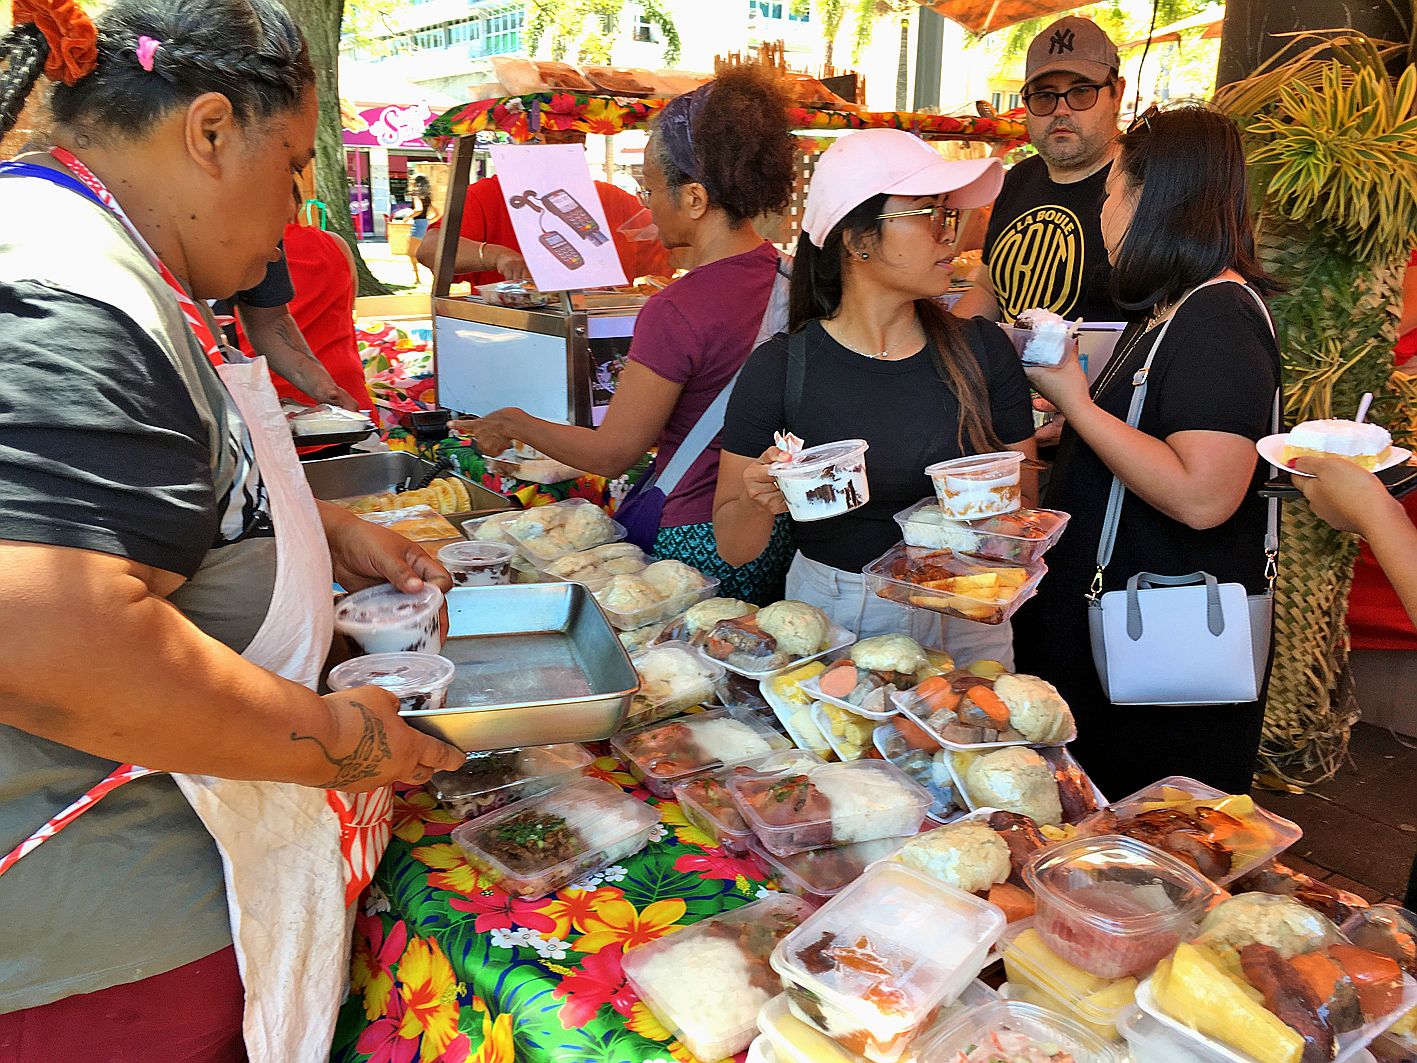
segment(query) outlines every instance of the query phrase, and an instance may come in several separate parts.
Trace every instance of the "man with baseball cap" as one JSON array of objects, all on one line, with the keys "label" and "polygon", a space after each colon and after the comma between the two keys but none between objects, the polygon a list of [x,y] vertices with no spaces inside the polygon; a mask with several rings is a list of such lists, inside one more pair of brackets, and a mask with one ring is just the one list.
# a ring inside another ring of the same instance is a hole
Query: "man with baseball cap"
[{"label": "man with baseball cap", "polygon": [[1042,307],[1071,319],[1114,321],[1120,317],[1108,293],[1109,269],[1099,221],[1105,182],[1117,150],[1118,116],[1125,89],[1117,48],[1102,29],[1086,18],[1070,16],[1055,21],[1033,40],[1027,54],[1023,99],[1027,110],[1026,125],[1037,154],[1016,165],[1008,174],[990,220],[974,288],[957,303],[956,314],[1011,321],[1024,310]]}]

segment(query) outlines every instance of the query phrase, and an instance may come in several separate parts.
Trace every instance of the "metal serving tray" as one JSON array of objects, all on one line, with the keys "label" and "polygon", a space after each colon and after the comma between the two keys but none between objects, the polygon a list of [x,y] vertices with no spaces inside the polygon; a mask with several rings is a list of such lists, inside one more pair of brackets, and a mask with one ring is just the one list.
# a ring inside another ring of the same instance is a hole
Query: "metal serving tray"
[{"label": "metal serving tray", "polygon": [[[419,480],[435,470],[434,464],[411,453],[400,451],[377,452],[306,461],[302,466],[315,498],[329,501],[391,491],[398,485],[410,479]],[[473,504],[472,514],[505,510],[513,507],[508,499],[459,474],[441,473],[459,478],[467,489]],[[463,516],[467,514],[452,514],[449,518]],[[460,521],[453,519],[454,526],[460,526]]]},{"label": "metal serving tray", "polygon": [[454,588],[447,596],[450,632],[441,652],[457,666],[445,708],[401,713],[412,726],[471,752],[560,743],[609,739],[621,727],[640,684],[638,675],[605,616],[584,585],[559,583],[549,584]]}]

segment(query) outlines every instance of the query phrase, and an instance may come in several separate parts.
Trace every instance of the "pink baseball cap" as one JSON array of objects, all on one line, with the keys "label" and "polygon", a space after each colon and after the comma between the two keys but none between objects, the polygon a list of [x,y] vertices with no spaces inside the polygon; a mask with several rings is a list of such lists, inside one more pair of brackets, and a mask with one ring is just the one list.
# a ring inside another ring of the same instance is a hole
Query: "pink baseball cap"
[{"label": "pink baseball cap", "polygon": [[819,248],[836,225],[857,206],[876,195],[926,196],[949,193],[948,204],[960,210],[987,205],[996,198],[1003,184],[1003,166],[999,159],[947,160],[917,136],[901,129],[866,129],[839,138],[819,157],[810,185],[801,228]]}]

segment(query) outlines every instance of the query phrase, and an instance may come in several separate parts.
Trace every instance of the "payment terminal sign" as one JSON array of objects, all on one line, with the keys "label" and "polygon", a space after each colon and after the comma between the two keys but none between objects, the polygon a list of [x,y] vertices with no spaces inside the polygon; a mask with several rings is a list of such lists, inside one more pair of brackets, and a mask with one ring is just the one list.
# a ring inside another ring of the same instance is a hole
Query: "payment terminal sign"
[{"label": "payment terminal sign", "polygon": [[584,149],[577,145],[492,146],[492,159],[521,249],[537,288],[546,292],[626,284],[626,279],[603,208],[590,175]]}]

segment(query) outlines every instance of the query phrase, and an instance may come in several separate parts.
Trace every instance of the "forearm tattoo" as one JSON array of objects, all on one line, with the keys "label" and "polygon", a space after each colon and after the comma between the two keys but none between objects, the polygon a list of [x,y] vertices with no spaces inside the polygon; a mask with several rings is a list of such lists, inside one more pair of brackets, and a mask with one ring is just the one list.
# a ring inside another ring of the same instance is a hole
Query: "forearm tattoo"
[{"label": "forearm tattoo", "polygon": [[333,778],[325,785],[331,789],[342,789],[361,781],[378,775],[391,756],[391,750],[383,722],[364,704],[356,700],[349,703],[359,712],[362,723],[361,733],[352,751],[341,757],[332,757],[326,744],[316,736],[299,734],[292,730],[289,738],[293,741],[310,741],[316,744],[327,761],[336,769]]}]

